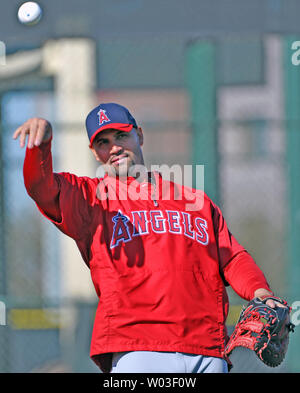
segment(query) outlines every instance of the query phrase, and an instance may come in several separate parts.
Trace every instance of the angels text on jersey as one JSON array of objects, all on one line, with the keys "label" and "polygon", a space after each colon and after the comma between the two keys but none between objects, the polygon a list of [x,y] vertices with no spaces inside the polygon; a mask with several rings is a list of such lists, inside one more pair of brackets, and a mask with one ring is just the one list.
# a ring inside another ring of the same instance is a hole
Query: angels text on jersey
[{"label": "angels text on jersey", "polygon": [[207,222],[204,218],[198,217],[193,217],[190,213],[173,210],[168,210],[164,211],[160,210],[152,210],[148,211],[144,210],[136,211],[131,211],[129,215],[124,215],[120,209],[117,214],[112,217],[113,227],[110,249],[117,246],[122,242],[129,242],[136,236],[141,236],[153,233],[161,234],[170,233],[185,236],[203,245],[208,245],[209,239]]}]

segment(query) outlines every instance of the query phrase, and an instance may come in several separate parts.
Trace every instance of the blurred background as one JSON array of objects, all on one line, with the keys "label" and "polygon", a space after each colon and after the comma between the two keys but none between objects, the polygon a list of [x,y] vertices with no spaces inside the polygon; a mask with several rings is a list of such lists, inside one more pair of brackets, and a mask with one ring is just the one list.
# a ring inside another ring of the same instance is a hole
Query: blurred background
[{"label": "blurred background", "polygon": [[[292,321],[298,325],[297,310],[300,306],[300,170],[300,66],[293,42],[300,40],[300,2],[295,0],[227,0],[190,0],[186,2],[175,0],[65,0],[38,1],[43,10],[43,17],[37,25],[29,27],[19,24],[16,13],[22,1],[2,0],[0,22],[0,133],[0,372],[100,372],[89,357],[89,347],[97,299],[87,267],[83,262],[73,240],[63,235],[40,215],[24,188],[22,170],[25,151],[12,138],[13,131],[30,117],[44,117],[52,123],[54,130],[53,150],[54,170],[95,177],[97,168],[89,149],[84,123],[87,113],[100,102],[117,102],[128,107],[144,131],[146,164],[205,164],[205,191],[221,208],[232,232],[251,254],[262,269],[275,293],[285,298],[293,306]],[[287,357],[277,369],[265,367],[249,350],[235,350],[232,356],[233,372],[300,372],[300,333],[297,328],[291,339]],[[230,333],[245,302],[228,288],[231,305],[227,325]]]}]

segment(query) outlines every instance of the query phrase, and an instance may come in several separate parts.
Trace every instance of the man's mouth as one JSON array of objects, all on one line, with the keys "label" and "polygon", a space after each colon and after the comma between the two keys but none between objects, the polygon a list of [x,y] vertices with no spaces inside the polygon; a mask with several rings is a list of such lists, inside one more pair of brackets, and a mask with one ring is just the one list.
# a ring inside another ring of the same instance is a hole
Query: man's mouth
[{"label": "man's mouth", "polygon": [[118,165],[125,161],[127,159],[128,155],[126,154],[121,154],[121,155],[113,157],[111,160],[111,164]]}]

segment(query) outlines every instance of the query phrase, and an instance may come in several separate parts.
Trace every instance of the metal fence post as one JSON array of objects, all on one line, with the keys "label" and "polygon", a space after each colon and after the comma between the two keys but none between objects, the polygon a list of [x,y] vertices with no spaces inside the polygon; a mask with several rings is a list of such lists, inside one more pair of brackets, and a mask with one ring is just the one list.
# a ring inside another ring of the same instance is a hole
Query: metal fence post
[{"label": "metal fence post", "polygon": [[[287,223],[288,265],[287,269],[289,301],[292,303],[300,299],[300,265],[299,261],[300,249],[300,156],[299,152],[300,150],[300,65],[293,64],[292,59],[295,51],[292,50],[292,43],[300,38],[289,36],[283,38],[284,54],[284,80],[285,102],[286,136],[287,185],[288,195],[288,211],[289,213]],[[287,356],[289,371],[295,372],[300,370],[298,361],[299,357],[300,337],[299,327],[296,327],[295,333],[290,334],[290,343]]]},{"label": "metal fence post", "polygon": [[219,183],[218,178],[218,158],[217,135],[216,112],[216,69],[215,65],[216,57],[216,49],[214,43],[198,40],[190,43],[187,48],[186,55],[186,82],[190,100],[190,107],[192,134],[192,161],[194,166],[198,164],[204,165],[204,182],[205,192],[215,203],[219,203],[219,198],[218,187]]}]

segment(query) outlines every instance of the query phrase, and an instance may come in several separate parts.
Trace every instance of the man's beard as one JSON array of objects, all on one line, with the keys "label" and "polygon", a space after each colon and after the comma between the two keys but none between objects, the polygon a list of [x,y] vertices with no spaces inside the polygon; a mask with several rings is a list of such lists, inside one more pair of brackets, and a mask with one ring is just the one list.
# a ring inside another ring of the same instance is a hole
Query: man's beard
[{"label": "man's beard", "polygon": [[115,165],[111,164],[106,166],[108,174],[111,176],[116,177],[126,177],[130,176],[130,167],[135,164],[130,160],[129,161],[128,158],[126,160],[118,165]]},{"label": "man's beard", "polygon": [[148,171],[144,164],[135,164],[135,162],[130,160],[126,160],[126,162],[125,162],[120,165],[115,166],[113,165],[106,165],[105,167],[107,172],[109,176],[123,178],[131,177],[135,178],[140,181],[142,181],[147,178]]},{"label": "man's beard", "polygon": [[129,166],[127,162],[126,163],[119,165],[115,167],[113,165],[112,169],[115,171],[115,175],[119,177],[127,177],[129,176],[130,168],[130,164]]}]

